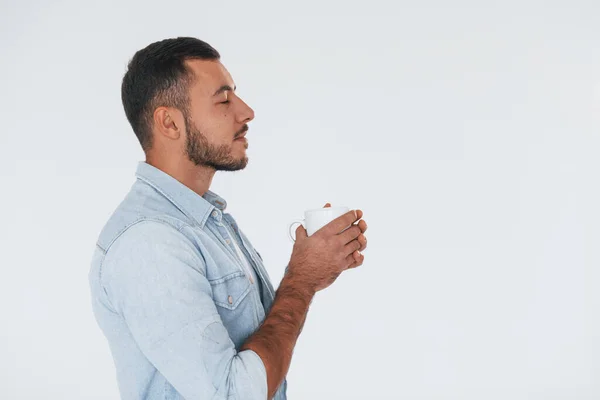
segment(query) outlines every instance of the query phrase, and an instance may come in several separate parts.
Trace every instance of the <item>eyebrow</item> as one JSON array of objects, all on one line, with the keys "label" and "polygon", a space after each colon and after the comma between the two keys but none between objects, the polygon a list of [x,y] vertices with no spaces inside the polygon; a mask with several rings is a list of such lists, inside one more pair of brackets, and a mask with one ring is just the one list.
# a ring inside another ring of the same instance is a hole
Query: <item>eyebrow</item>
[{"label": "eyebrow", "polygon": [[232,87],[228,85],[222,85],[213,95],[213,97],[218,95],[226,91],[234,91],[236,90],[236,86]]}]

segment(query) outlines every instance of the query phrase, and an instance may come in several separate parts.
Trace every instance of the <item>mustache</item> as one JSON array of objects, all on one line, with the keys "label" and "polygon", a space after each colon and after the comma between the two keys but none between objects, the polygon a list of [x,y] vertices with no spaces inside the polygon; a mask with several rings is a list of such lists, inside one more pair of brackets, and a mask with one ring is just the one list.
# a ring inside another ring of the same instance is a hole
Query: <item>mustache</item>
[{"label": "mustache", "polygon": [[237,132],[236,133],[235,138],[237,138],[244,134],[244,133],[248,131],[249,128],[247,124],[243,124],[245,125]]}]

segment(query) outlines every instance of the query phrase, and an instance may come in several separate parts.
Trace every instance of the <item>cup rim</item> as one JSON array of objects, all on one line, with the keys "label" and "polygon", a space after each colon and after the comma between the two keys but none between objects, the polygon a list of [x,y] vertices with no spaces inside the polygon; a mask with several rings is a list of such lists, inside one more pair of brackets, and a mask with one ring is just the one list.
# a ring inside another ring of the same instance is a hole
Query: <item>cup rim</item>
[{"label": "cup rim", "polygon": [[346,209],[345,213],[350,211],[350,208],[346,206],[333,206],[331,207],[327,207],[317,208],[313,209],[305,210],[304,214],[319,211],[328,211],[338,209]]}]

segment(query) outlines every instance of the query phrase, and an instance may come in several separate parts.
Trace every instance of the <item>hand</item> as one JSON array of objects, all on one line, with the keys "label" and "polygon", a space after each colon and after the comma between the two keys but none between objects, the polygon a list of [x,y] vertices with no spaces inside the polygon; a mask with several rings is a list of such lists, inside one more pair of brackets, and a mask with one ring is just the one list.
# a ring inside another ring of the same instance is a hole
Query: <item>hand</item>
[{"label": "hand", "polygon": [[[366,238],[364,234],[367,228],[366,222],[361,219],[363,215],[361,210],[353,210],[333,220],[309,237],[301,224],[296,230],[296,238],[286,276],[312,292],[317,292],[330,286],[344,270],[362,265],[365,256],[360,253],[366,248]],[[329,202],[324,207],[330,207]]]}]

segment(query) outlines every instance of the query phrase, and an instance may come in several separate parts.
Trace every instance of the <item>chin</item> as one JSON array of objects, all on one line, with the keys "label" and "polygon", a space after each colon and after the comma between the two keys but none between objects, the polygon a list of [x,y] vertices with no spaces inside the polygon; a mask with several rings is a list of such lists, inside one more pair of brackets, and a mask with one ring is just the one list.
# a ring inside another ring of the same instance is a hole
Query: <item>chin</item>
[{"label": "chin", "polygon": [[224,171],[235,171],[242,170],[247,166],[249,161],[248,157],[245,157],[241,159],[234,163],[224,164],[218,166],[217,170]]}]

